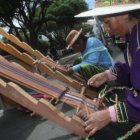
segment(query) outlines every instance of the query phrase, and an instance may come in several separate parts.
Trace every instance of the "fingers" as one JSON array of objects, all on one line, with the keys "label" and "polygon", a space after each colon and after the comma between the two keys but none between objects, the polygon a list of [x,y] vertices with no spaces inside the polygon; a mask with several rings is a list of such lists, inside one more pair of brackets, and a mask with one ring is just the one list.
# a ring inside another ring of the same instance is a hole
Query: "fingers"
[{"label": "fingers", "polygon": [[88,81],[88,85],[95,87],[99,87],[100,85],[101,84],[97,81],[95,80],[97,79],[93,79],[93,80]]},{"label": "fingers", "polygon": [[72,74],[74,73],[72,67],[71,67],[67,69],[67,73],[71,75]]},{"label": "fingers", "polygon": [[100,86],[107,81],[108,77],[107,79],[107,75],[106,72],[102,72],[102,73],[97,74],[92,77],[89,79],[87,84],[94,87],[99,87]]},{"label": "fingers", "polygon": [[89,137],[90,136],[94,135],[97,130],[96,126],[94,126],[94,125],[90,123],[89,125],[86,120],[85,125],[85,131],[89,133]]},{"label": "fingers", "polygon": [[66,65],[65,68],[68,69],[71,67],[68,65]]},{"label": "fingers", "polygon": [[72,64],[67,65],[65,66],[67,70],[68,69],[72,67]]},{"label": "fingers", "polygon": [[87,127],[91,124],[90,123],[89,121],[85,121],[85,127]]},{"label": "fingers", "polygon": [[84,126],[85,127],[87,127],[87,123],[85,121]]},{"label": "fingers", "polygon": [[89,136],[93,135],[95,132],[101,129],[107,125],[111,122],[111,119],[110,114],[108,109],[100,111],[96,111],[96,112],[90,114],[89,116],[88,114],[88,118],[86,122],[85,123],[85,131],[89,133]]},{"label": "fingers", "polygon": [[85,110],[80,110],[77,114],[82,120],[86,121],[87,119],[87,115]]},{"label": "fingers", "polygon": [[94,85],[94,83],[96,79],[93,77],[95,76],[92,77],[89,79],[87,84],[90,85]]},{"label": "fingers", "polygon": [[90,121],[86,121],[84,127],[85,127],[85,131],[89,133],[89,136],[91,136],[95,134],[97,130],[98,130],[96,126],[93,125],[95,124],[88,122]]},{"label": "fingers", "polygon": [[96,128],[95,128],[91,130],[89,134],[89,136],[91,136],[95,134],[97,130]]},{"label": "fingers", "polygon": [[97,81],[95,81],[92,85],[92,86],[97,87],[98,87],[103,83],[101,83]]},{"label": "fingers", "polygon": [[99,78],[98,75],[95,75],[89,79],[87,84],[91,86],[98,87],[99,85],[99,80],[98,82]]},{"label": "fingers", "polygon": [[88,85],[95,87],[98,87],[102,85],[102,84],[106,82],[106,79],[99,77],[95,77],[93,76],[90,80],[89,78]]}]

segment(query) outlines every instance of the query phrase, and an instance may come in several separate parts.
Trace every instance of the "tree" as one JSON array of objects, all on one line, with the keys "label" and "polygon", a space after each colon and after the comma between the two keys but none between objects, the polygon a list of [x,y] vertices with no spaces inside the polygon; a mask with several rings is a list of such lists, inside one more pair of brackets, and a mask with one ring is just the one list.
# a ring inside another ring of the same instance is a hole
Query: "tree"
[{"label": "tree", "polygon": [[[4,1],[6,0],[0,0],[0,20],[1,18],[0,22],[0,26],[5,27],[5,25],[6,27],[5,22],[9,22],[9,20],[12,20],[16,9],[19,5],[19,0],[11,0],[13,1],[8,0]],[[4,19],[6,20],[3,20]]]},{"label": "tree", "polygon": [[[65,38],[69,31],[73,28],[75,24],[79,25],[80,26],[76,26],[78,30],[81,28],[81,23],[86,19],[74,18],[75,17],[73,16],[77,14],[88,9],[88,7],[84,0],[11,0],[2,0],[2,5],[0,5],[0,21],[2,22],[3,26],[5,26],[9,29],[9,33],[11,33],[15,35],[22,41],[24,41],[28,43],[33,49],[43,50],[45,49],[40,49],[40,44],[39,35],[43,35],[47,36],[50,41],[50,47],[55,46],[58,50],[59,48],[63,48],[66,46],[65,39]],[[18,22],[18,26],[16,25],[14,21]],[[4,5],[8,4],[8,8]],[[42,48],[44,43],[41,44]]]},{"label": "tree", "polygon": [[[83,11],[89,10],[88,9],[88,7],[84,0],[55,0],[47,10],[47,14],[46,17],[47,19],[46,26],[48,30],[47,30],[50,34],[50,31],[53,35],[52,34],[53,41],[57,46],[58,49],[64,48],[66,45],[65,39],[67,35],[70,31],[71,29],[75,29],[79,30],[81,27],[81,23],[88,19],[86,18],[75,18],[74,16],[79,13]],[[45,35],[48,36],[48,33],[44,32],[41,32]],[[80,26],[75,26],[75,24],[78,25]]]},{"label": "tree", "polygon": [[[3,25],[9,28],[9,33],[15,34],[22,42],[24,37],[25,39],[25,41],[35,49],[39,49],[39,38],[38,40],[39,33],[43,25],[46,21],[46,13],[47,9],[50,5],[52,2],[52,0],[44,0],[46,1],[40,0],[14,0],[14,2],[17,1],[19,2],[12,4],[13,2],[13,0],[7,0],[5,1],[3,0],[3,5],[6,5],[8,1],[10,6],[12,7],[9,9],[3,8],[1,4],[0,7],[0,20],[2,21]],[[18,22],[19,27],[13,23],[15,23],[14,21]],[[12,13],[10,14],[6,14],[11,12],[11,9],[13,9]],[[18,4],[18,6],[14,6],[17,4]]]}]

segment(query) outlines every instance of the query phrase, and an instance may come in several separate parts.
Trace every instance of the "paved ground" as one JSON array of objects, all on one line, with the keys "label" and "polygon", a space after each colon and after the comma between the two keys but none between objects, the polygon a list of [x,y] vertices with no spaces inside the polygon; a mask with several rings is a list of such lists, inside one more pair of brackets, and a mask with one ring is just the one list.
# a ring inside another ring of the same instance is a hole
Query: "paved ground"
[{"label": "paved ground", "polygon": [[[23,112],[19,111],[15,108],[11,108],[13,109],[4,110],[0,110],[0,140],[82,140],[82,139],[68,131],[50,121],[43,118],[39,116],[32,118],[27,114]],[[69,116],[71,116],[71,114],[74,114],[75,110],[71,107],[66,104],[59,103],[57,107],[63,112],[67,114]],[[122,54],[119,49],[112,47],[111,48],[113,51],[113,56],[116,62],[116,60],[119,60],[124,61],[122,55]],[[71,63],[77,55],[74,55],[70,57],[64,58],[60,60],[60,63]],[[49,77],[47,78],[57,83],[62,84],[62,83]]]}]

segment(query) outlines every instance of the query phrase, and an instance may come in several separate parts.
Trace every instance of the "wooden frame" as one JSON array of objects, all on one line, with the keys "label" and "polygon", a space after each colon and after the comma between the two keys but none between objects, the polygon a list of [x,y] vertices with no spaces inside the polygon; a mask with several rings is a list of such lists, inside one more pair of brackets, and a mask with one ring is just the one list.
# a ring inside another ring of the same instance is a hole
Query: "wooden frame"
[{"label": "wooden frame", "polygon": [[[46,57],[40,52],[37,50],[33,50],[29,45],[24,42],[22,42],[12,34],[8,34],[7,32],[3,30],[4,29],[0,27],[0,33],[12,42],[14,43],[21,48],[26,51],[30,53],[33,57],[34,58],[36,58],[38,60],[42,59],[43,61],[42,57],[43,58],[48,62],[50,62],[49,64],[50,67],[50,64],[53,64],[51,65],[54,66],[55,64],[55,67],[57,63],[55,62],[51,59],[51,60]],[[57,68],[64,72],[66,75],[66,71],[64,67],[59,64],[59,66]],[[73,74],[72,77],[76,78],[78,80],[83,81],[83,79],[79,76],[75,74]],[[46,65],[47,64],[48,64],[47,62]]]},{"label": "wooden frame", "polygon": [[[48,66],[55,70],[58,70],[67,75],[67,71],[66,67],[65,67],[54,61],[48,57],[44,57],[40,59],[40,62],[43,62]],[[82,80],[82,77],[76,74],[73,74],[70,76],[77,80],[83,82],[85,82],[83,78]]]},{"label": "wooden frame", "polygon": [[[38,65],[38,69],[54,78],[78,90],[82,90],[83,87],[87,87],[84,84],[74,79],[70,79],[65,75],[62,73],[58,71],[54,71],[49,67],[46,65],[42,63],[39,63]],[[17,58],[21,60],[29,65],[33,67],[34,66],[33,64],[36,60],[32,57],[30,56],[26,53],[22,53],[17,50],[17,49],[12,46],[8,44],[4,44],[4,43],[0,41],[0,48],[16,57]],[[28,45],[24,42],[19,41],[15,36],[6,32],[0,27],[0,33],[8,39],[13,42],[17,45],[23,49],[27,51],[39,59],[44,58],[46,57],[38,51],[36,50],[34,50]],[[84,94],[92,98],[96,97],[97,93],[89,88],[86,88],[85,92]]]},{"label": "wooden frame", "polygon": [[[88,134],[84,131],[84,127],[83,126],[84,122],[78,117],[74,116],[71,118],[67,116],[63,113],[60,111],[50,103],[44,99],[37,100],[28,94],[16,84],[14,83],[17,83],[23,86],[39,92],[42,93],[49,95],[57,99],[65,88],[59,85],[53,83],[49,81],[42,76],[38,74],[35,74],[24,69],[7,61],[7,60],[2,57],[0,57],[0,76],[6,78],[12,82],[6,83],[4,80],[0,79],[0,90],[1,94],[9,98],[17,103],[42,116],[67,129],[71,131],[77,135],[83,138],[86,138]],[[64,95],[60,100],[77,108],[82,108],[86,110],[87,114],[98,110],[98,104],[87,98],[83,96],[85,95],[74,93],[76,92],[67,91]],[[84,90],[83,88],[82,91]]]},{"label": "wooden frame", "polygon": [[9,98],[19,104],[33,111],[43,117],[50,120],[55,123],[66,129],[83,138],[86,138],[88,135],[84,130],[83,124],[85,123],[79,118],[80,117],[74,116],[71,118],[67,116],[63,113],[61,112],[55,107],[47,101],[44,99],[37,100],[28,94],[16,84],[12,82],[7,83],[1,79],[0,80],[0,88],[1,94]]},{"label": "wooden frame", "polygon": [[[40,93],[46,94],[53,97],[57,99],[61,96],[61,94],[65,89],[66,88],[62,86],[51,82],[46,79],[42,76],[38,74],[30,72],[24,69],[9,62],[2,57],[0,57],[0,76],[1,76],[21,85],[27,88],[29,88]],[[67,91],[63,96],[61,99],[61,101],[63,101],[69,104],[71,104],[76,107],[81,107],[85,109],[90,112],[91,111],[96,110],[94,111],[98,110],[98,105],[97,103],[93,103],[93,101],[85,97],[84,95],[75,93],[76,92]]]}]

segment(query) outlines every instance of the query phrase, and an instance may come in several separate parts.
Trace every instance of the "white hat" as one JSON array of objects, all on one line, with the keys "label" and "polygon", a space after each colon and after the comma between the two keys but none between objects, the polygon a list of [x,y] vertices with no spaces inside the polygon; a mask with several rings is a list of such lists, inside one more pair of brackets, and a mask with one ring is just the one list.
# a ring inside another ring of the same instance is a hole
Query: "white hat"
[{"label": "white hat", "polygon": [[136,10],[140,9],[140,0],[119,0],[121,1],[113,0],[96,0],[95,3],[95,8],[92,10],[88,10],[90,11],[83,12],[75,16],[76,17],[83,17],[98,16],[110,15],[118,13],[122,13],[124,12]]}]

